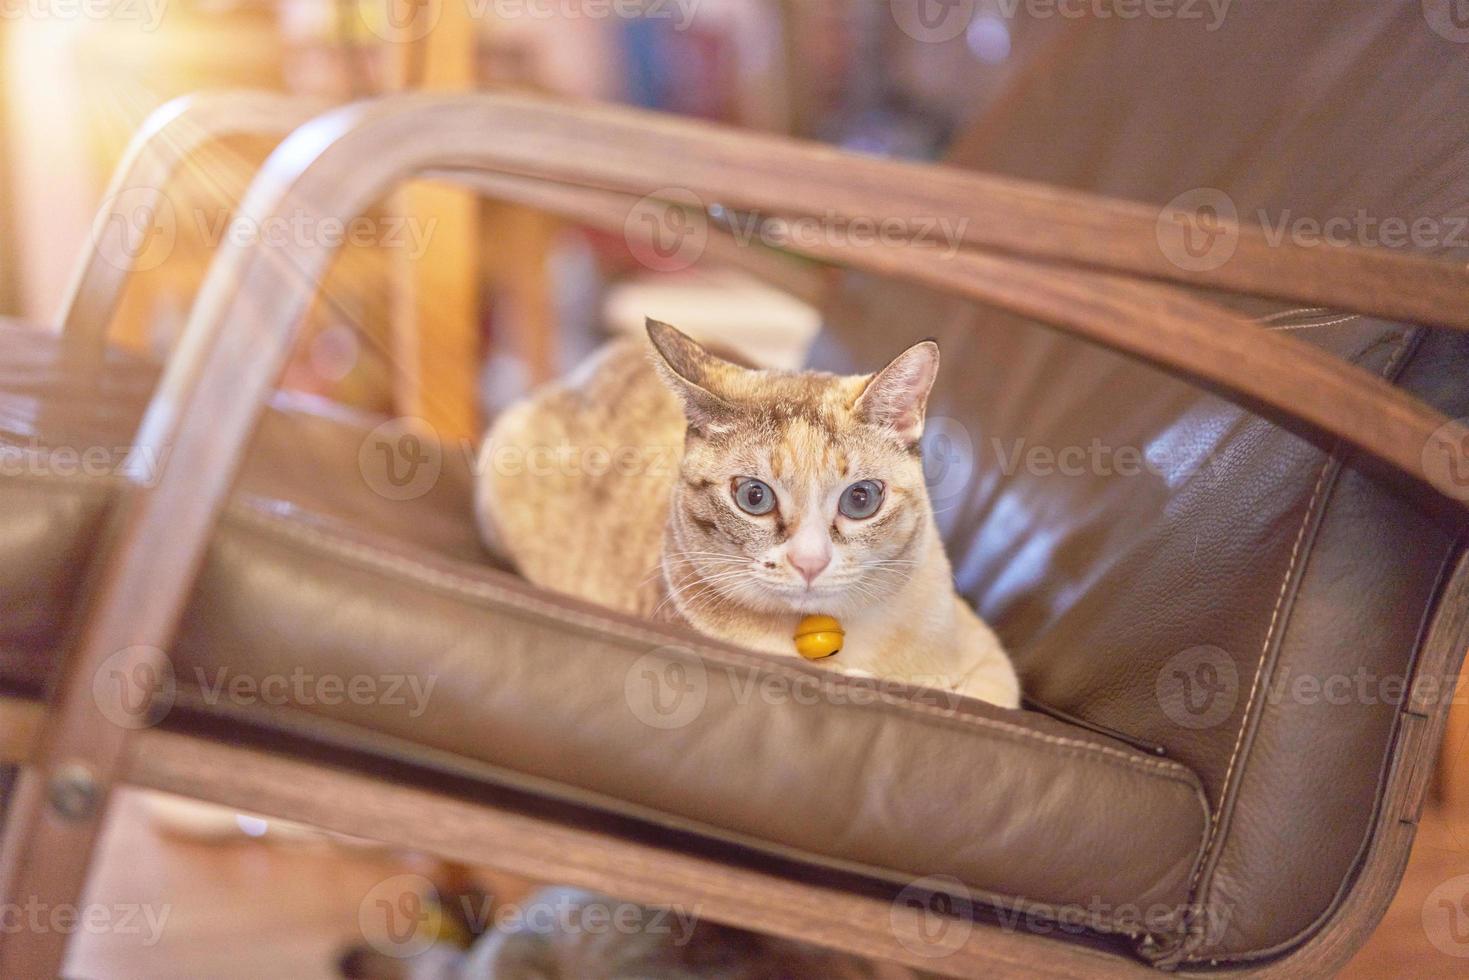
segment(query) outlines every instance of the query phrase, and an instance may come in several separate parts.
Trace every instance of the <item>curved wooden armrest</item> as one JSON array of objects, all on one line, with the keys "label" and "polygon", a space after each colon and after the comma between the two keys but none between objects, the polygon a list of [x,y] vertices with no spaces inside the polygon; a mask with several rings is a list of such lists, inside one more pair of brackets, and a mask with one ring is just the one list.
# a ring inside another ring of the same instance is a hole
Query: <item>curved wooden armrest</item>
[{"label": "curved wooden armrest", "polygon": [[[1137,207],[949,170],[865,159],[826,149],[622,110],[598,110],[521,97],[475,95],[455,97],[397,96],[334,111],[297,129],[266,162],[239,209],[260,226],[297,215],[343,218],[359,214],[401,180],[427,172],[496,173],[550,180],[575,189],[637,197],[683,187],[704,200],[779,214],[860,218],[946,216],[969,219],[963,239],[976,250],[945,259],[941,250],[896,245],[819,244],[804,250],[826,261],[931,285],[1023,312],[1167,367],[1367,453],[1415,482],[1454,496],[1423,470],[1429,447],[1441,444],[1463,461],[1466,429],[1360,370],[1175,291],[1096,270],[1180,280],[1190,278],[1147,251],[1156,216]],[[127,730],[103,719],[141,714],[147,706],[124,703],[118,691],[102,712],[89,682],[108,657],[127,649],[133,665],[156,666],[163,660],[214,526],[268,395],[282,370],[303,312],[333,253],[318,243],[227,245],[220,250],[138,433],[135,460],[166,447],[168,464],[151,486],[142,480],[116,504],[75,653],[68,657],[56,707],[48,714],[37,761],[20,783],[2,863],[6,895],[46,899],[79,893],[102,808],[62,821],[48,806],[58,779],[70,799],[80,783],[104,796],[121,770]],[[1270,249],[1242,232],[1240,256],[1198,281],[1407,318],[1469,325],[1469,313],[1435,316],[1465,284],[1462,271],[1442,263],[1374,253]],[[0,976],[53,975],[62,938],[17,943],[0,936]]]},{"label": "curved wooden armrest", "polygon": [[[1460,505],[1465,494],[1447,477],[1446,459],[1461,456],[1461,427],[1372,373],[1354,367],[1310,344],[1262,329],[1219,307],[1177,289],[1082,268],[1044,265],[1000,254],[964,251],[944,259],[932,251],[876,242],[856,250],[829,245],[790,246],[791,250],[814,259],[904,279],[1014,312],[1152,363],[1183,379],[1222,393],[1282,425],[1331,442],[1338,439],[1365,451],[1418,485],[1433,487],[1432,499],[1449,494]],[[612,232],[638,233],[626,220],[639,199],[627,194],[466,168],[434,172],[431,176],[472,186],[489,195],[533,206]],[[722,254],[761,250],[710,230],[709,249]],[[1438,465],[1425,473],[1425,461]]]},{"label": "curved wooden armrest", "polygon": [[266,92],[226,91],[177,97],[151,113],[131,141],[106,191],[87,246],[73,274],[59,320],[69,349],[99,352],[116,311],[122,289],[144,249],[137,247],[142,230],[154,226],[165,189],[190,155],[213,140],[239,135],[284,136],[328,107],[324,101]]},{"label": "curved wooden armrest", "polygon": [[951,168],[858,156],[824,146],[619,107],[572,105],[535,96],[499,96],[425,100],[419,110],[442,120],[436,128],[482,127],[515,135],[468,163],[588,187],[695,190],[708,203],[772,213],[824,217],[834,212],[870,217],[897,216],[915,224],[942,218],[965,245],[984,250],[1414,322],[1469,329],[1469,310],[1462,301],[1469,283],[1465,264],[1379,249],[1273,243],[1259,227],[1221,220],[1213,231],[1236,239],[1232,255],[1218,267],[1189,270],[1175,260],[1179,213],[1026,181]]}]

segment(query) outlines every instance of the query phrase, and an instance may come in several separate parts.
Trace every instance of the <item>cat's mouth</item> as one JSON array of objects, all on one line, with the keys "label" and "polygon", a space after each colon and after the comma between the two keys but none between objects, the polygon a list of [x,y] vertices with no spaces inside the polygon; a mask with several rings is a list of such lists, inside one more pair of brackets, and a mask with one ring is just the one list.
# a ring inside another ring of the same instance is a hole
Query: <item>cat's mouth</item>
[{"label": "cat's mouth", "polygon": [[786,610],[805,613],[826,613],[844,610],[851,597],[851,590],[844,585],[837,583],[818,583],[801,585],[769,583],[761,583],[762,590],[772,599],[777,611]]}]

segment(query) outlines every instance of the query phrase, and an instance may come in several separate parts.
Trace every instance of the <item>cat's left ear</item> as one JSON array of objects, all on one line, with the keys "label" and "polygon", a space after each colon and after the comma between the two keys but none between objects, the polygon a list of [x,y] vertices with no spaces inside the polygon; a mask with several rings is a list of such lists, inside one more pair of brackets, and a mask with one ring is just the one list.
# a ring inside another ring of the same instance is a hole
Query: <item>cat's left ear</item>
[{"label": "cat's left ear", "polygon": [[892,429],[907,443],[916,444],[922,435],[927,401],[936,378],[939,365],[939,347],[933,340],[925,340],[910,347],[869,380],[854,405],[854,414],[863,421]]}]

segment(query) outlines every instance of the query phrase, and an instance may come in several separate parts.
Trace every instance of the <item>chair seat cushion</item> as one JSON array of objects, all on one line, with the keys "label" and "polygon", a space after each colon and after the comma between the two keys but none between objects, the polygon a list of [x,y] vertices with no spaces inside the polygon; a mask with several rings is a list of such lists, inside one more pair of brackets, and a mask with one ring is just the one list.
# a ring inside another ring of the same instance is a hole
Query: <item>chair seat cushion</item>
[{"label": "chair seat cushion", "polygon": [[[1186,926],[1188,885],[1205,840],[1209,816],[1196,775],[1173,761],[1034,713],[1005,710],[928,690],[841,676],[804,661],[755,654],[540,591],[486,561],[477,544],[471,513],[472,457],[459,446],[428,447],[439,473],[410,496],[383,482],[390,454],[375,451],[374,422],[284,395],[269,411],[208,554],[171,655],[176,706],[302,739],[353,732],[375,750],[424,767],[445,761],[494,782],[799,861],[905,885],[923,877],[927,886],[1129,935],[1181,936]],[[46,684],[120,480],[112,475],[146,403],[157,367],[114,351],[90,374],[60,359],[55,338],[38,330],[0,326],[0,502],[0,679],[12,690],[36,693]]]}]

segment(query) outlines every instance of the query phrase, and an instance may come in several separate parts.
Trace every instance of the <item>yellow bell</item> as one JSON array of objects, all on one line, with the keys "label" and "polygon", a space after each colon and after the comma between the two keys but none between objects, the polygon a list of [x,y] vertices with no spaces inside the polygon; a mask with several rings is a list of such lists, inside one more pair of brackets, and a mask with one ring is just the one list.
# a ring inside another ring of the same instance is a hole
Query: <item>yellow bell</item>
[{"label": "yellow bell", "polygon": [[798,625],[793,638],[798,652],[802,657],[811,660],[823,659],[838,653],[843,646],[844,632],[838,620],[830,616],[813,615],[805,617]]}]

